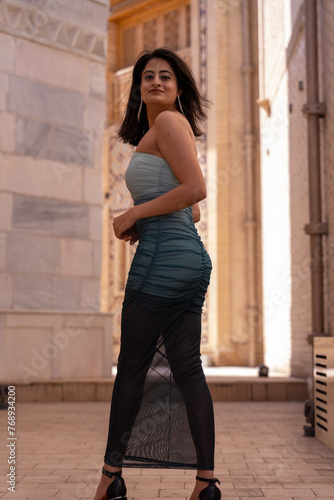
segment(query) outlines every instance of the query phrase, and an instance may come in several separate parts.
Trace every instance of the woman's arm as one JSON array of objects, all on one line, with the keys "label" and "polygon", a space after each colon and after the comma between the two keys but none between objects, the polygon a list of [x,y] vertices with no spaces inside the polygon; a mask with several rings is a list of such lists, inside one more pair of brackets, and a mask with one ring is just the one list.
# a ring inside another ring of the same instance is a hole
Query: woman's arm
[{"label": "woman's arm", "polygon": [[163,157],[169,164],[180,183],[177,187],[155,199],[134,207],[114,219],[113,224],[116,237],[122,238],[122,234],[134,224],[138,219],[167,214],[178,211],[195,204],[206,197],[206,190],[205,181],[195,152],[191,135],[183,117],[169,111],[164,111],[157,116],[154,124],[157,143]]}]

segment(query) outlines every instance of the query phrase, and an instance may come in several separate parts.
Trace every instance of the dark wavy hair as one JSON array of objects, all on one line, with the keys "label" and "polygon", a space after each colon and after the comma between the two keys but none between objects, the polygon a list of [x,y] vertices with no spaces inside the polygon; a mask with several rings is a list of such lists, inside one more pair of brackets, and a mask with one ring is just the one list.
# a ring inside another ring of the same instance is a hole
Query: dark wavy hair
[{"label": "dark wavy hair", "polygon": [[[178,90],[182,90],[182,94],[180,97],[184,114],[190,124],[194,134],[197,137],[203,134],[199,124],[207,117],[202,106],[209,107],[209,101],[200,94],[194,77],[191,70],[184,60],[174,52],[165,48],[158,48],[153,51],[144,51],[137,60],[134,66],[132,76],[132,82],[125,116],[120,126],[117,131],[118,136],[126,143],[136,147],[149,128],[145,104],[143,101],[139,121],[137,117],[141,100],[140,90],[143,71],[149,61],[154,58],[163,59],[168,62],[175,74],[177,81]],[[178,100],[176,100],[177,107],[181,111],[178,104]]]}]

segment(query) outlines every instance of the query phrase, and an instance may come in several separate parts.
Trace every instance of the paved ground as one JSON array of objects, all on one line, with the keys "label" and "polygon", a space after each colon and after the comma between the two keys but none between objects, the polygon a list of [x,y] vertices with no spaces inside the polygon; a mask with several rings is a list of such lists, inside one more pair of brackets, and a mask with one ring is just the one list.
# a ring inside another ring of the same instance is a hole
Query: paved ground
[{"label": "paved ground", "polygon": [[[217,436],[216,461],[216,475],[220,478],[224,500],[257,500],[264,497],[273,500],[306,500],[312,498],[327,500],[334,499],[334,452],[315,439],[303,437],[303,403],[248,403],[215,403]],[[93,498],[103,460],[109,412],[109,403],[24,403],[18,404],[16,455],[17,462],[16,493],[7,491],[8,468],[7,461],[9,450],[6,446],[7,428],[7,414],[5,410],[0,411],[0,430],[1,434],[0,463],[1,482],[0,487],[0,498],[18,500],[84,500]],[[124,469],[128,490],[128,500],[142,500],[154,498],[172,498],[176,500],[189,500],[193,484],[194,472],[190,471]]]}]

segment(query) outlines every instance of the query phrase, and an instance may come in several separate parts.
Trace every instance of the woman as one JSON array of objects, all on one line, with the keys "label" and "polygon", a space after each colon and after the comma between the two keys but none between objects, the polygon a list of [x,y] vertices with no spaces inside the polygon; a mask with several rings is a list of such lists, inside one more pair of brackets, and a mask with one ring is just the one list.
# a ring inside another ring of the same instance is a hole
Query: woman
[{"label": "woman", "polygon": [[195,136],[201,135],[198,123],[206,117],[201,106],[206,101],[200,96],[190,69],[178,55],[168,49],[157,49],[152,52],[145,52],[137,61],[133,70],[133,79],[126,114],[118,133],[123,140],[137,147],[126,172],[126,182],[134,201],[134,206],[113,220],[115,236],[133,244],[139,239],[139,244],[129,272],[122,311],[121,343],[110,413],[109,432],[101,479],[94,500],[126,499],[126,488],[121,473],[123,466],[197,469],[196,484],[190,500],[219,500],[221,496],[214,477],[214,421],[212,401],[203,372],[200,357],[201,312],[211,273],[211,262],[193,223],[200,218],[198,203],[206,197],[206,186],[198,160]]}]

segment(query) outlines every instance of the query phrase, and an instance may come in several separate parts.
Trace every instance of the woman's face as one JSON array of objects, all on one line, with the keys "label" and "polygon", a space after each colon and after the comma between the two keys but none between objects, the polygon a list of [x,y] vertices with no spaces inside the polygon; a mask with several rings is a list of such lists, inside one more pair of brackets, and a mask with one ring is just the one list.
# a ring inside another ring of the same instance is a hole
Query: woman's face
[{"label": "woman's face", "polygon": [[169,63],[163,59],[157,58],[152,58],[147,64],[143,70],[141,84],[141,97],[147,108],[160,106],[163,109],[169,109],[174,106],[178,93],[177,82],[176,77]]}]

